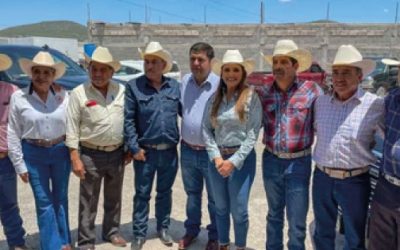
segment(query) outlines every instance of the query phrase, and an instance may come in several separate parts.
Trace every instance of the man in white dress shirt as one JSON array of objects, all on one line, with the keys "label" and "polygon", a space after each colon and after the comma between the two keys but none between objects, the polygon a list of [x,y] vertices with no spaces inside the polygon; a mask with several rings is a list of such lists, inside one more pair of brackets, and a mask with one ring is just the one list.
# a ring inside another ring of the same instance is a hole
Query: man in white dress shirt
[{"label": "man in white dress shirt", "polygon": [[374,163],[376,159],[371,151],[374,144],[375,132],[383,133],[384,103],[382,99],[373,94],[366,92],[360,88],[359,84],[364,76],[369,74],[375,67],[375,63],[370,60],[364,60],[358,50],[351,45],[342,45],[338,50],[332,65],[333,92],[318,98],[315,105],[315,125],[317,140],[313,156],[316,166],[313,181],[313,203],[315,219],[315,225],[314,242],[317,250],[335,249],[335,229],[339,205],[343,214],[346,249],[365,249],[365,229],[370,191],[369,172],[369,165]]}]

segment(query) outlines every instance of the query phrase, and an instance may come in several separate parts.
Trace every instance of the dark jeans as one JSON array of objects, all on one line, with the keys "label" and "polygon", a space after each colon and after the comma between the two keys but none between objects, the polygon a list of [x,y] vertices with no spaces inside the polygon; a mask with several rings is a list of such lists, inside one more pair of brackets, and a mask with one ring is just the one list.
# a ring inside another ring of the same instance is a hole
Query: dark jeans
[{"label": "dark jeans", "polygon": [[71,243],[70,231],[68,217],[68,186],[71,167],[69,153],[67,147],[62,143],[53,146],[49,148],[41,147],[24,142],[22,142],[22,150],[24,155],[24,159],[29,173],[29,181],[34,195],[36,208],[37,220],[39,228],[41,250],[48,250],[61,249],[62,245],[66,245]]},{"label": "dark jeans", "polygon": [[315,220],[315,231],[313,236],[316,248],[316,250],[335,250],[336,225],[338,212],[339,205],[342,209],[345,237],[345,242],[344,249],[348,250],[365,249],[365,230],[368,207],[370,191],[370,184],[369,173],[343,179],[337,179],[329,176],[316,168],[314,172],[313,183],[313,204]]},{"label": "dark jeans", "polygon": [[95,226],[95,220],[97,212],[98,203],[102,180],[104,180],[104,215],[102,225],[102,234],[103,238],[108,239],[114,234],[119,233],[119,229],[121,213],[121,203],[123,180],[124,174],[123,157],[124,153],[122,147],[112,152],[107,152],[90,149],[83,147],[81,149],[81,159],[86,169],[85,179],[80,181],[79,214],[78,237],[78,246],[94,245],[96,237]]},{"label": "dark jeans", "polygon": [[1,223],[3,226],[4,235],[6,236],[7,242],[10,248],[11,247],[25,244],[24,236],[26,232],[22,226],[23,221],[19,213],[19,210],[17,196],[17,180],[15,171],[13,166],[9,158],[5,157],[6,158],[0,159],[0,215]]},{"label": "dark jeans", "polygon": [[166,150],[162,150],[146,149],[146,161],[134,161],[135,183],[135,191],[136,191],[133,202],[134,211],[133,212],[133,234],[135,238],[142,238],[146,237],[147,231],[147,226],[149,211],[149,202],[154,178],[157,172],[156,189],[155,214],[157,221],[157,231],[168,228],[170,224],[170,218],[172,203],[172,187],[177,173],[178,165],[177,149],[174,147]]},{"label": "dark jeans", "polygon": [[[374,198],[371,208],[371,212],[369,228],[369,243],[368,250],[400,250],[400,206],[398,206],[400,194],[400,188],[388,182],[382,177],[379,180],[377,188],[375,189]],[[389,201],[390,200],[395,200],[397,197],[397,205],[391,206],[393,204],[381,204],[375,197],[383,196],[388,195],[387,188],[393,191],[397,190],[395,196],[387,197]]]},{"label": "dark jeans", "polygon": [[[230,242],[229,236],[230,226],[230,214],[232,214],[234,225],[235,245],[238,247],[246,247],[249,223],[248,216],[248,205],[250,190],[254,180],[256,168],[256,155],[254,150],[252,150],[245,160],[241,169],[234,169],[230,176],[225,178],[219,174],[214,163],[210,162],[209,169],[213,194],[215,198],[216,212],[216,217],[219,242],[222,246]],[[232,155],[228,155],[223,157],[226,159]]]},{"label": "dark jeans", "polygon": [[266,249],[271,250],[279,250],[283,249],[283,240],[284,212],[286,206],[286,214],[288,222],[288,236],[289,240],[287,245],[289,250],[305,250],[305,245],[304,243],[306,235],[306,219],[309,203],[309,182],[311,174],[311,156],[300,157],[295,159],[285,159],[279,158],[265,150],[263,151],[263,174],[264,186],[267,198],[268,205],[267,226],[267,234]]},{"label": "dark jeans", "polygon": [[210,178],[208,172],[209,157],[206,150],[194,150],[182,143],[181,148],[181,169],[184,188],[187,195],[186,210],[186,214],[187,218],[184,223],[186,230],[186,234],[193,236],[199,235],[201,222],[202,194],[204,183],[206,187],[208,198],[208,210],[211,223],[207,226],[208,234],[208,238],[211,240],[218,240],[215,217],[215,204],[210,184]]}]

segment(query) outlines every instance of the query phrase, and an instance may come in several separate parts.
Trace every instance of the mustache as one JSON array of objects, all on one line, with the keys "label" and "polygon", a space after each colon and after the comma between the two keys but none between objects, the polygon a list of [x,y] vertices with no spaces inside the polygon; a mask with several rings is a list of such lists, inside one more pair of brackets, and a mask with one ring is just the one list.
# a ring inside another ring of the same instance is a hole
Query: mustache
[{"label": "mustache", "polygon": [[286,72],[282,69],[274,69],[273,72],[273,74],[283,74]]}]

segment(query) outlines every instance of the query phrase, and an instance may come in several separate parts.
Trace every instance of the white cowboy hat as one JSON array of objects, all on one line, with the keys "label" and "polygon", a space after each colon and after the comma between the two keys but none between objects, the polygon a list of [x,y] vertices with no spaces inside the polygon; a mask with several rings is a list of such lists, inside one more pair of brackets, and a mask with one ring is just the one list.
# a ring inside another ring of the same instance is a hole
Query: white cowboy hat
[{"label": "white cowboy hat", "polygon": [[171,55],[167,50],[163,49],[159,42],[153,41],[151,41],[146,47],[144,51],[142,51],[139,47],[138,50],[141,57],[144,61],[145,56],[150,55],[156,56],[160,58],[167,63],[163,71],[163,75],[164,74],[168,72],[172,69],[172,59]]},{"label": "white cowboy hat", "polygon": [[0,71],[2,71],[6,70],[11,67],[12,63],[12,61],[9,56],[8,56],[5,54],[0,54]]},{"label": "white cowboy hat", "polygon": [[383,59],[382,58],[381,62],[387,65],[394,66],[398,66],[400,65],[400,61],[399,61],[392,59],[385,59],[387,58]]},{"label": "white cowboy hat", "polygon": [[255,63],[253,59],[248,59],[244,60],[239,50],[227,50],[224,55],[222,59],[223,60],[213,59],[212,62],[212,70],[218,75],[220,75],[222,66],[226,64],[232,63],[239,64],[243,66],[245,70],[247,75],[248,75],[253,71]]},{"label": "white cowboy hat", "polygon": [[54,60],[50,53],[46,51],[39,51],[32,60],[31,60],[24,58],[20,59],[19,62],[20,67],[23,72],[30,77],[32,77],[32,67],[39,66],[47,67],[51,68],[55,70],[55,74],[54,79],[57,79],[63,76],[65,72],[66,68],[65,69],[65,64],[61,62],[57,63],[56,64]]},{"label": "white cowboy hat", "polygon": [[114,72],[118,71],[120,69],[121,65],[119,61],[115,61],[112,56],[108,49],[104,47],[98,46],[93,52],[91,57],[85,54],[85,59],[88,65],[89,63],[93,61],[96,62],[103,64],[105,64],[113,68]]},{"label": "white cowboy hat", "polygon": [[264,58],[271,66],[273,63],[273,57],[276,56],[287,56],[293,58],[297,61],[299,66],[297,70],[297,72],[301,72],[306,70],[311,66],[312,62],[312,57],[311,53],[307,50],[301,49],[299,49],[295,42],[291,40],[278,40],[276,44],[272,55],[268,55],[264,56]]},{"label": "white cowboy hat", "polygon": [[360,52],[352,45],[341,45],[338,50],[333,61],[332,66],[351,66],[359,68],[362,70],[363,76],[367,76],[370,73],[375,69],[376,64],[373,60],[367,59],[363,59],[363,58]]}]

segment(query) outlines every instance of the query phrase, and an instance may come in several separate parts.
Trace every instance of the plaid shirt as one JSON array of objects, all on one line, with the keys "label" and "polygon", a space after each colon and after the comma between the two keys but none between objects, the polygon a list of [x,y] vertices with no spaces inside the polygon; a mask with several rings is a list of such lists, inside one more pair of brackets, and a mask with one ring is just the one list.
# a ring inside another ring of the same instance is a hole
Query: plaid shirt
[{"label": "plaid shirt", "polygon": [[269,148],[275,151],[282,152],[289,152],[289,153],[301,151],[308,148],[312,145],[314,136],[313,127],[313,113],[312,115],[313,104],[316,98],[323,93],[322,89],[315,83],[311,81],[298,82],[296,79],[287,92],[283,92],[278,89],[275,82],[256,89],[260,97],[263,108],[263,116],[264,132],[263,143]]},{"label": "plaid shirt", "polygon": [[385,133],[385,137],[383,157],[383,167],[382,171],[387,174],[391,175],[395,177],[400,178],[400,89],[396,88],[395,90],[391,91],[385,99],[385,126],[386,130]]}]

